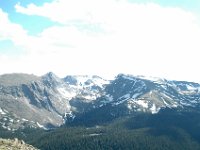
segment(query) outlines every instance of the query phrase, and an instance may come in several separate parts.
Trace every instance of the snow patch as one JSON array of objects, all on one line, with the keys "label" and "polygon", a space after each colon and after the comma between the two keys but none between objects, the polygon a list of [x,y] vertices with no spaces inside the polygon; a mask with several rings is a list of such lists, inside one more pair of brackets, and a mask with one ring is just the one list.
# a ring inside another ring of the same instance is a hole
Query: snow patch
[{"label": "snow patch", "polygon": [[11,118],[9,118],[9,122],[13,123],[15,121]]},{"label": "snow patch", "polygon": [[188,90],[192,90],[193,91],[197,89],[197,88],[194,87],[190,85],[186,85],[186,86]]},{"label": "snow patch", "polygon": [[127,100],[128,99],[124,99],[124,100],[119,101],[113,104],[116,106],[120,104],[121,104]]},{"label": "snow patch", "polygon": [[127,108],[130,110],[132,110],[132,104],[128,103]]},{"label": "snow patch", "polygon": [[172,98],[165,94],[164,95],[165,97],[172,100]]},{"label": "snow patch", "polygon": [[158,113],[158,112],[160,109],[161,108],[157,109],[155,104],[154,103],[150,109],[152,113],[153,114]]},{"label": "snow patch", "polygon": [[137,76],[138,78],[147,80],[154,81],[154,83],[156,83],[161,84],[165,82],[165,80],[166,79],[157,77],[147,76]]},{"label": "snow patch", "polygon": [[128,80],[135,81],[135,78],[128,75],[122,75],[123,78]]},{"label": "snow patch", "polygon": [[22,121],[24,121],[28,122],[28,120],[24,118],[22,118]]},{"label": "snow patch", "polygon": [[91,137],[94,136],[98,136],[103,134],[101,133],[95,133],[87,135]]},{"label": "snow patch", "polygon": [[[84,76],[75,76],[76,80],[77,80],[77,84],[79,88],[88,87],[92,86],[93,85],[99,86],[99,87],[103,88],[104,83],[105,84],[109,84],[110,82],[110,81],[103,79],[100,77],[96,76],[92,76],[84,75],[86,76],[82,75]],[[88,85],[84,84],[88,81],[91,80],[91,83]]]},{"label": "snow patch", "polygon": [[74,113],[71,111],[67,112],[65,112],[64,118],[72,118],[73,121],[76,116],[72,114]]},{"label": "snow patch", "polygon": [[3,121],[7,121],[8,119],[7,118],[3,118]]},{"label": "snow patch", "polygon": [[77,95],[76,94],[76,93],[68,91],[63,87],[59,87],[58,89],[57,87],[58,92],[62,95],[64,96],[62,97],[68,98],[72,98]]},{"label": "snow patch", "polygon": [[46,128],[42,125],[37,122],[36,123],[39,128],[42,128],[46,130],[48,129]]},{"label": "snow patch", "polygon": [[[117,100],[120,100],[112,105],[118,106],[117,105],[121,104],[129,99],[130,99],[130,94],[126,94],[124,95]],[[122,99],[122,100],[121,101],[121,99]]]},{"label": "snow patch", "polygon": [[192,105],[186,102],[182,101],[180,101],[180,104],[186,106],[192,106]]},{"label": "snow patch", "polygon": [[97,100],[95,99],[99,96],[91,95],[84,95],[86,96],[81,96],[84,98],[88,100]]},{"label": "snow patch", "polygon": [[6,123],[3,123],[2,125],[2,129],[3,128],[10,131],[12,129],[4,124]]},{"label": "snow patch", "polygon": [[126,94],[119,98],[120,99],[126,98],[124,99],[130,98],[130,94]]},{"label": "snow patch", "polygon": [[102,104],[100,105],[98,106],[101,107],[104,105]]},{"label": "snow patch", "polygon": [[5,115],[6,114],[0,107],[0,113],[1,115]]},{"label": "snow patch", "polygon": [[110,81],[102,79],[103,78],[93,78],[94,83],[98,86],[102,88],[103,88],[103,85],[111,83],[110,82]]},{"label": "snow patch", "polygon": [[170,106],[165,100],[162,96],[161,98],[163,101],[163,102],[166,106]]},{"label": "snow patch", "polygon": [[177,107],[179,106],[175,103],[171,106],[173,107]]},{"label": "snow patch", "polygon": [[191,100],[190,103],[196,104],[199,103],[195,100]]},{"label": "snow patch", "polygon": [[136,108],[136,104],[135,106],[136,101],[134,99],[130,99],[128,102],[128,105],[127,106],[129,110],[133,110],[131,109]]},{"label": "snow patch", "polygon": [[160,86],[164,89],[166,90],[166,85],[161,84]]},{"label": "snow patch", "polygon": [[148,108],[148,103],[143,100],[137,100],[139,101],[134,101],[139,105],[140,105],[145,108]]},{"label": "snow patch", "polygon": [[113,96],[108,94],[107,96],[106,94],[106,100],[107,98],[108,102],[112,102],[113,100]]},{"label": "snow patch", "polygon": [[136,93],[131,97],[134,99],[135,99],[140,95],[142,94],[140,93]]}]

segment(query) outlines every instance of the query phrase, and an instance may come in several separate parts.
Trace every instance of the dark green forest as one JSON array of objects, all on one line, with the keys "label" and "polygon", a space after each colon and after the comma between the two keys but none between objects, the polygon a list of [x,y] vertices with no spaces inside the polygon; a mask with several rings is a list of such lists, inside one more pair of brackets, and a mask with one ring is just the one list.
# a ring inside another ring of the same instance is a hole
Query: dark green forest
[{"label": "dark green forest", "polygon": [[165,109],[156,114],[145,114],[143,113],[132,116],[123,117],[115,119],[110,122],[106,122],[99,124],[94,125],[94,123],[90,124],[88,122],[88,117],[81,126],[76,125],[76,123],[72,124],[67,124],[59,128],[46,131],[39,129],[32,129],[28,128],[12,132],[6,130],[0,129],[0,136],[4,138],[12,138],[17,137],[34,146],[40,149],[45,150],[78,150],[82,149],[91,150],[128,150],[132,149],[141,150],[200,150],[200,115],[199,111],[191,110],[184,111],[169,109]]}]

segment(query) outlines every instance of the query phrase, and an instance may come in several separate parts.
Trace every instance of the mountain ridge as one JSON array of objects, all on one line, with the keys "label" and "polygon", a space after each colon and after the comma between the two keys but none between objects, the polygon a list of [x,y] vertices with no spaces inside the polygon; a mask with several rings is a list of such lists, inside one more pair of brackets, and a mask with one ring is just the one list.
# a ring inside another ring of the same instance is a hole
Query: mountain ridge
[{"label": "mountain ridge", "polygon": [[95,114],[106,116],[110,116],[110,118],[116,118],[122,116],[133,115],[136,113],[158,113],[160,109],[167,108],[184,108],[191,107],[195,108],[200,106],[200,84],[198,83],[183,81],[176,81],[157,78],[152,79],[130,75],[123,74],[119,74],[112,80],[107,80],[95,75],[93,76],[83,75],[68,75],[61,79],[52,72],[50,72],[40,77],[34,75],[22,74],[8,74],[0,76],[0,126],[10,130],[15,130],[19,128],[23,128],[27,126],[35,128],[39,127],[41,128],[48,129],[54,127],[58,127],[66,123],[81,120],[86,117],[91,116],[87,119],[93,119]]}]

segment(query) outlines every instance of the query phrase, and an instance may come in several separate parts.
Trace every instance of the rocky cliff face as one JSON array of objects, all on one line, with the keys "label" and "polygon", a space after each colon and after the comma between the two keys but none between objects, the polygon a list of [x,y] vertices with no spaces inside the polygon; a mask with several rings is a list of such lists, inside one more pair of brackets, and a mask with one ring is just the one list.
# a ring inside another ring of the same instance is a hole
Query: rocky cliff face
[{"label": "rocky cliff face", "polygon": [[135,113],[157,113],[160,109],[169,108],[185,109],[190,108],[198,108],[200,104],[200,85],[196,83],[181,81],[170,81],[163,79],[148,79],[144,77],[138,77],[130,75],[119,74],[116,78],[111,81],[108,81],[97,76],[67,76],[63,79],[50,72],[43,76],[39,77],[33,75],[21,74],[9,74],[0,76],[0,126],[6,129],[11,130],[27,127],[38,127],[46,129],[53,127],[57,127],[67,122],[80,119],[81,120],[88,119],[89,116],[94,118],[111,117],[117,117],[125,115],[132,115]]},{"label": "rocky cliff face", "polygon": [[[37,77],[33,75],[21,74],[12,74],[4,75],[0,76],[0,123],[3,128],[10,130],[14,130],[19,128],[30,127],[40,127],[46,129],[46,128],[57,127],[65,123],[66,118],[73,117],[73,112],[78,112],[85,108],[76,102],[90,103],[95,100],[102,95],[103,88],[102,85],[108,81],[96,76],[91,77],[87,76],[68,76],[63,79],[58,78],[56,75],[50,72],[45,75],[41,77]],[[74,79],[77,83],[71,83],[69,77]],[[71,104],[72,99],[76,103]]]}]

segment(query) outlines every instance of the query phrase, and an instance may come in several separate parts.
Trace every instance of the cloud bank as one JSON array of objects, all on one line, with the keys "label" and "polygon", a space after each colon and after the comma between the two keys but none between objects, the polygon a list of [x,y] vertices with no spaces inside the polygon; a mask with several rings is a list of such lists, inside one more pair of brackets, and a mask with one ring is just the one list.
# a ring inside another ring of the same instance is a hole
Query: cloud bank
[{"label": "cloud bank", "polygon": [[[173,79],[196,81],[199,80],[200,73],[197,72],[198,62],[198,51],[200,47],[199,41],[200,37],[200,27],[195,14],[183,10],[179,8],[163,7],[157,4],[151,3],[141,4],[131,3],[125,0],[121,0],[117,1],[113,0],[87,0],[83,1],[79,0],[57,0],[50,3],[46,3],[42,6],[37,6],[31,3],[25,7],[20,5],[20,3],[16,4],[15,8],[18,13],[29,15],[42,16],[60,24],[47,28],[36,36],[30,36],[20,25],[10,22],[8,16],[1,9],[0,13],[1,23],[4,27],[0,33],[0,39],[9,39],[16,45],[20,45],[26,52],[22,55],[15,58],[8,56],[1,56],[0,63],[3,72],[24,72],[42,74],[48,71],[53,71],[61,76],[68,74],[97,74],[107,76],[111,76],[120,73],[125,73],[139,75],[158,76]],[[7,64],[6,68],[4,64]]]}]

